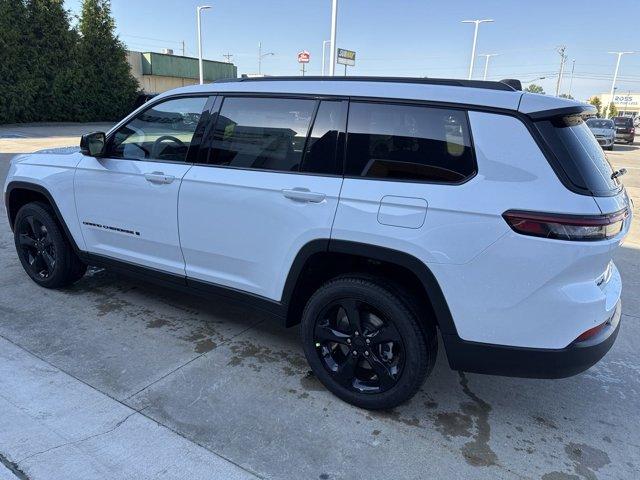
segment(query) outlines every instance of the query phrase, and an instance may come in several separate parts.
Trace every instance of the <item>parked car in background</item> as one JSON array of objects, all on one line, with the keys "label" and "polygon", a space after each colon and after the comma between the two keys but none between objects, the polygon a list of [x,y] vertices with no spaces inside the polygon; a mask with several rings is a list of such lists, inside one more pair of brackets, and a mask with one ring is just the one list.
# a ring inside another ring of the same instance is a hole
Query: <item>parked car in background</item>
[{"label": "parked car in background", "polygon": [[635,129],[632,117],[616,117],[613,119],[616,129],[616,140],[620,140],[624,141],[629,144],[634,143],[635,133]]},{"label": "parked car in background", "polygon": [[613,120],[607,119],[591,118],[586,121],[586,123],[600,145],[607,150],[613,150],[615,140],[616,132],[615,126]]}]

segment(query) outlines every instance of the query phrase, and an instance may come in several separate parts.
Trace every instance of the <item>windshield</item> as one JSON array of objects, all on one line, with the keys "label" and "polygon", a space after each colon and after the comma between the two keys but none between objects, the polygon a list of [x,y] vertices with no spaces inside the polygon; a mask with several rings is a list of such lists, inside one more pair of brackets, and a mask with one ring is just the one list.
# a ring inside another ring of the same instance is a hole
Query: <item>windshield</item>
[{"label": "windshield", "polygon": [[620,188],[620,182],[615,178],[611,178],[613,170],[596,139],[586,124],[580,116],[564,116],[536,122],[536,126],[555,155],[562,169],[570,181],[579,191],[596,196],[608,196],[617,193]]},{"label": "windshield", "polygon": [[605,129],[611,129],[615,126],[611,120],[595,119],[589,119],[586,123],[590,128]]}]

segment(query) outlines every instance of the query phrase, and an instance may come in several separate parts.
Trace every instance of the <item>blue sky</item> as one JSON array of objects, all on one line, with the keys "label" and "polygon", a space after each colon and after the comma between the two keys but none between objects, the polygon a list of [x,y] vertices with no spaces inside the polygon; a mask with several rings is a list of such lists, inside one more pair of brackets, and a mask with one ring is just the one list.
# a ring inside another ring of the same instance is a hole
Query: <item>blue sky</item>
[{"label": "blue sky", "polygon": [[[464,19],[491,18],[496,22],[480,26],[477,53],[498,53],[490,62],[489,79],[518,78],[524,81],[546,76],[545,80],[535,81],[549,93],[554,93],[560,58],[555,48],[565,44],[568,57],[562,92],[568,92],[571,61],[576,59],[572,95],[583,100],[593,94],[609,91],[616,58],[606,52],[617,50],[640,50],[640,0],[616,0],[615,4],[593,0],[539,0],[535,1],[481,0],[339,0],[338,31],[337,46],[357,51],[356,67],[349,67],[348,73],[354,75],[382,75],[466,78],[474,26],[460,23]],[[311,53],[308,74],[321,74],[322,41],[330,38],[331,0],[138,0],[111,0],[119,37],[134,51],[160,51],[164,46],[181,53],[181,40],[185,42],[187,55],[197,55],[195,12],[196,5],[209,4],[214,8],[203,12],[203,49],[205,58],[223,60],[222,54],[231,53],[240,73],[256,73],[258,42],[262,41],[264,51],[276,54],[263,59],[263,74],[295,75],[300,72],[295,53],[304,49]],[[623,57],[617,92],[640,91],[640,53]],[[482,78],[485,58],[477,58],[473,78]],[[66,4],[74,13],[79,10],[80,0],[67,0]]]}]

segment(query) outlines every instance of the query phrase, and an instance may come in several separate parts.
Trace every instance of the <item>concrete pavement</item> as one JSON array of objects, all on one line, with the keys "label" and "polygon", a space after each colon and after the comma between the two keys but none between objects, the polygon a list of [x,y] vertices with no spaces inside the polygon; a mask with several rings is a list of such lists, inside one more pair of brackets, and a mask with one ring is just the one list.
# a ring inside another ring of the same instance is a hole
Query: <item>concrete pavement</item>
[{"label": "concrete pavement", "polygon": [[[640,326],[640,238],[637,227],[615,259],[624,279],[623,322],[617,343],[601,363],[579,376],[561,380],[513,379],[451,372],[442,353],[434,371],[414,400],[390,412],[371,413],[345,404],[326,391],[308,371],[295,330],[285,330],[241,306],[211,302],[94,269],[72,288],[60,291],[45,291],[28,280],[17,260],[4,211],[0,217],[0,458],[14,463],[32,480],[60,478],[230,478],[319,479],[388,478],[571,479],[628,479],[640,477],[640,431],[636,428],[640,402]],[[617,167],[626,166],[630,172],[623,179],[640,207],[640,149],[622,147],[609,156]],[[53,146],[44,139],[31,139],[16,148]],[[9,155],[0,155],[0,178],[4,180]]]}]

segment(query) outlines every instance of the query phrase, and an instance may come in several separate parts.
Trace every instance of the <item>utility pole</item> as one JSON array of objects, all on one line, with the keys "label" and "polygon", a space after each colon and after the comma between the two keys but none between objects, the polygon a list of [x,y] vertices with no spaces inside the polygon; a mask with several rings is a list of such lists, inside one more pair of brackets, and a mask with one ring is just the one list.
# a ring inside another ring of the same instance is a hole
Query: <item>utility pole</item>
[{"label": "utility pole", "polygon": [[571,96],[573,79],[574,77],[575,63],[575,59],[573,59],[572,62],[572,66],[570,79],[570,83],[569,88],[568,95]]},{"label": "utility pole", "polygon": [[210,6],[197,6],[197,25],[198,47],[199,69],[199,83],[203,85],[203,69],[202,48],[201,25],[201,14],[202,10],[209,9],[212,7]]},{"label": "utility pole", "polygon": [[330,40],[331,44],[330,57],[330,62],[329,75],[333,77],[335,73],[336,55],[336,46],[337,24],[337,16],[338,0],[332,0],[331,30],[331,35]]},{"label": "utility pole", "polygon": [[496,56],[499,54],[482,54],[478,55],[481,57],[485,57],[485,65],[484,69],[483,80],[485,80],[486,82],[488,71],[488,67],[490,58],[494,56]]},{"label": "utility pole", "polygon": [[326,45],[331,43],[331,41],[329,40],[325,40],[324,42],[323,40],[322,53],[322,76],[325,76],[325,68],[326,62],[325,57],[326,49]]},{"label": "utility pole", "polygon": [[560,88],[564,70],[564,65],[567,57],[565,53],[566,47],[567,46],[561,46],[557,50],[561,57],[560,68],[556,86],[556,90],[555,95],[557,98],[559,95]]},{"label": "utility pole", "polygon": [[475,60],[475,56],[477,41],[478,32],[479,24],[484,23],[491,23],[495,20],[491,19],[478,19],[474,20],[465,20],[461,23],[471,23],[475,24],[474,30],[474,34],[472,48],[471,58],[469,68],[468,79],[470,80],[472,77],[474,64]]},{"label": "utility pole", "polygon": [[222,55],[226,60],[227,63],[232,63],[233,54],[227,53]]},{"label": "utility pole", "polygon": [[184,58],[185,54],[185,42],[184,40],[180,43],[182,43],[182,55]]},{"label": "utility pole", "polygon": [[[636,52],[630,51],[620,51],[618,52],[608,52],[608,53],[617,55],[617,60],[611,87],[610,96],[610,102],[607,106],[603,113],[609,111],[610,104],[614,103],[614,92],[620,65],[621,57],[625,54],[632,54]],[[607,115],[602,115],[605,116]]]}]

